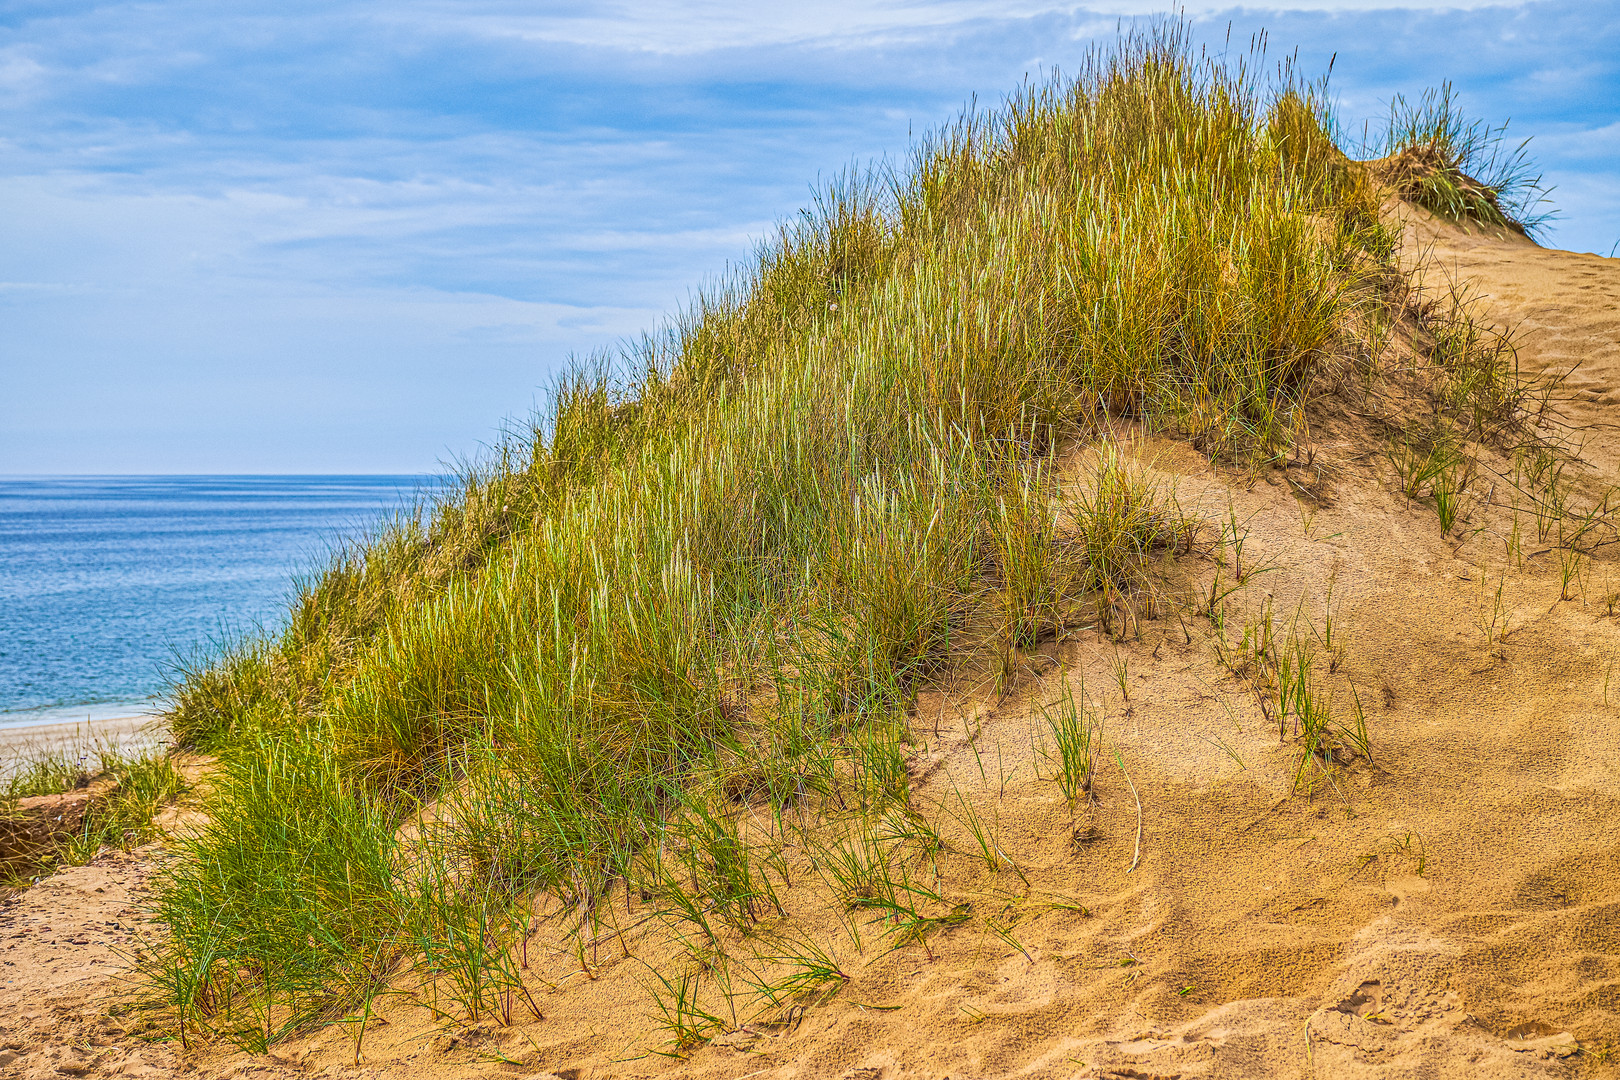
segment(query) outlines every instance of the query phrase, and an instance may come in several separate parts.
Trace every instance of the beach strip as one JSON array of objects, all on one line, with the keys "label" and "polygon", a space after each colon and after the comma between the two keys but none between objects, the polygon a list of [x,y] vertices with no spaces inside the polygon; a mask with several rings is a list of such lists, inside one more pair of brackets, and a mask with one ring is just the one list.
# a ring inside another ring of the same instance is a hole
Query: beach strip
[{"label": "beach strip", "polygon": [[8,773],[14,763],[50,753],[78,751],[93,757],[96,750],[101,747],[114,748],[126,753],[158,748],[167,739],[161,716],[136,715],[125,717],[0,728],[0,776]]}]

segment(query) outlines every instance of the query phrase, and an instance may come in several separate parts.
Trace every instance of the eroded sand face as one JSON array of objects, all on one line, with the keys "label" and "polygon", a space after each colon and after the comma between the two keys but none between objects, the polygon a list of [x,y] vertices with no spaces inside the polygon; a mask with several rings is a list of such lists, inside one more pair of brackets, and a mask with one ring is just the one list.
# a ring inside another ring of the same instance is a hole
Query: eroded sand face
[{"label": "eroded sand face", "polygon": [[[681,1061],[662,1057],[647,987],[649,966],[673,973],[679,951],[655,921],[598,940],[582,967],[545,923],[530,944],[531,986],[546,1018],[460,1027],[385,998],[356,1059],[353,1023],[285,1041],[269,1057],[211,1051],[193,1059],[205,1075],[501,1076],[900,1077],[1552,1077],[1613,1074],[1602,1047],[1620,1039],[1620,625],[1607,611],[1602,558],[1564,601],[1558,572],[1528,541],[1522,565],[1506,556],[1504,511],[1476,505],[1464,539],[1441,537],[1433,510],[1394,494],[1375,457],[1324,434],[1323,455],[1340,462],[1329,506],[1301,504],[1285,481],[1224,476],[1186,447],[1156,442],[1139,453],[1177,481],[1184,504],[1248,521],[1251,565],[1273,565],[1234,599],[1235,612],[1293,614],[1320,633],[1331,584],[1344,685],[1354,685],[1367,715],[1376,764],[1357,763],[1311,798],[1290,794],[1295,759],[1253,697],[1216,662],[1207,620],[1168,616],[1144,623],[1141,641],[1120,646],[1086,633],[1032,655],[1016,692],[994,708],[965,718],[924,694],[917,719],[917,803],[937,807],[965,792],[1030,884],[956,856],[944,862],[946,886],[975,905],[972,922],[900,947],[864,914],[857,949],[829,901],[807,882],[785,899],[802,933],[824,943],[851,978],[838,994],[777,1024],[744,1024]],[[1585,431],[1590,480],[1620,483],[1620,430],[1608,426],[1620,393],[1620,263],[1417,223],[1437,262],[1479,282],[1497,317],[1517,324],[1527,370],[1578,368],[1565,418]],[[105,974],[84,950],[65,968],[0,987],[0,1042],[17,1043],[0,1075],[98,1075],[182,1068],[174,1051],[104,1027]],[[138,899],[139,860],[75,870],[0,910],[6,959],[44,973],[42,919],[122,920]],[[1142,804],[1139,864],[1137,803],[1124,772],[1110,762],[1098,775],[1095,808],[1070,809],[1031,746],[1040,704],[1057,699],[1063,679],[1100,710]],[[68,1062],[61,1042],[104,1039]],[[1506,623],[1505,642],[1486,638],[1484,619]],[[626,928],[647,912],[617,900]],[[940,830],[963,845],[962,828],[945,817]]]}]

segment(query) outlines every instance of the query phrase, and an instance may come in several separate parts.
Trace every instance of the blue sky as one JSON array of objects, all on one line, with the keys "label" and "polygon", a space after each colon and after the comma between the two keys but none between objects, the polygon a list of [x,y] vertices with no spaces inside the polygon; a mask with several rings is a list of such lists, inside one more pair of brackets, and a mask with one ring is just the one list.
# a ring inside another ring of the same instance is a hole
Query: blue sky
[{"label": "blue sky", "polygon": [[[592,351],[649,328],[806,202],[812,183],[853,162],[903,157],[912,135],[950,119],[971,96],[992,103],[1030,74],[1074,66],[1090,43],[1162,8],[1127,1],[1091,10],[1034,2],[741,3],[594,5],[331,0],[14,3],[0,14],[0,475],[75,472],[412,472],[480,452],[506,418],[526,415],[568,353]],[[1288,8],[1187,7],[1200,36],[1218,45],[1267,27],[1274,58],[1297,48],[1303,70],[1318,73],[1336,53],[1331,87],[1346,122],[1380,117],[1390,96],[1453,81],[1466,111],[1527,137],[1561,214],[1548,243],[1607,255],[1620,236],[1620,4],[1601,2],[1418,7],[1327,0]]]}]

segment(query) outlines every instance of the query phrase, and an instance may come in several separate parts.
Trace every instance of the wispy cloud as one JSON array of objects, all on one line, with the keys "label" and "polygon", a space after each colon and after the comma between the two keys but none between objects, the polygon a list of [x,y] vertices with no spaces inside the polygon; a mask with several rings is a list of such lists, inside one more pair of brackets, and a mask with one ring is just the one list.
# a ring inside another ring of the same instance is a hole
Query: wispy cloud
[{"label": "wispy cloud", "polygon": [[[691,56],[738,50],[787,46],[867,52],[883,47],[937,47],[944,38],[976,33],[985,27],[1057,17],[1073,24],[1083,37],[1112,27],[1113,19],[1161,16],[1168,8],[1161,2],[1130,0],[1086,4],[958,0],[933,3],[903,2],[853,3],[842,0],[809,0],[796,4],[762,5],[744,0],[699,0],[674,4],[600,4],[584,9],[535,12],[529,4],[414,4],[394,8],[384,18],[398,25],[546,45],[569,45],[671,56]],[[1518,0],[1457,0],[1442,4],[1413,3],[1409,0],[1273,0],[1244,6],[1247,11],[1365,11],[1430,8],[1455,11],[1522,6]],[[1176,8],[1193,17],[1232,10],[1232,4],[1218,0],[1176,4]]]},{"label": "wispy cloud", "polygon": [[[503,416],[523,412],[567,352],[595,349],[650,325],[805,203],[809,185],[854,162],[903,157],[912,135],[947,120],[971,97],[993,102],[1028,75],[1074,66],[1092,41],[1162,8],[1127,0],[1085,8],[1047,3],[721,3],[566,5],[377,2],[250,4],[89,0],[13,7],[0,22],[0,194],[9,210],[0,252],[0,325],[9,358],[0,368],[0,471],[247,468],[418,469],[489,438]],[[1620,234],[1612,193],[1620,170],[1620,32],[1595,4],[1403,6],[1326,0],[1229,10],[1215,3],[1186,9],[1214,48],[1270,26],[1274,51],[1299,46],[1301,67],[1321,71],[1335,53],[1334,86],[1347,119],[1379,115],[1390,96],[1455,78],[1470,112],[1532,135],[1567,214],[1555,240],[1605,252]]]}]

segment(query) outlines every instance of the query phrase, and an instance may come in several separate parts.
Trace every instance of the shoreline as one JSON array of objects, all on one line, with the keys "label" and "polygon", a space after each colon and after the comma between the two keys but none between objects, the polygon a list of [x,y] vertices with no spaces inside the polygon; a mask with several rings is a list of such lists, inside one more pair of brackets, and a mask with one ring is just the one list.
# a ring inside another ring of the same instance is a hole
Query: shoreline
[{"label": "shoreline", "polygon": [[95,723],[153,717],[159,714],[160,700],[153,695],[141,700],[118,702],[45,707],[31,710],[11,711],[0,711],[0,731],[15,728],[34,728],[70,724]]},{"label": "shoreline", "polygon": [[125,751],[158,747],[165,741],[161,717],[149,714],[107,718],[0,727],[0,774],[4,774],[13,762],[35,754],[83,748],[88,750],[104,744]]}]

